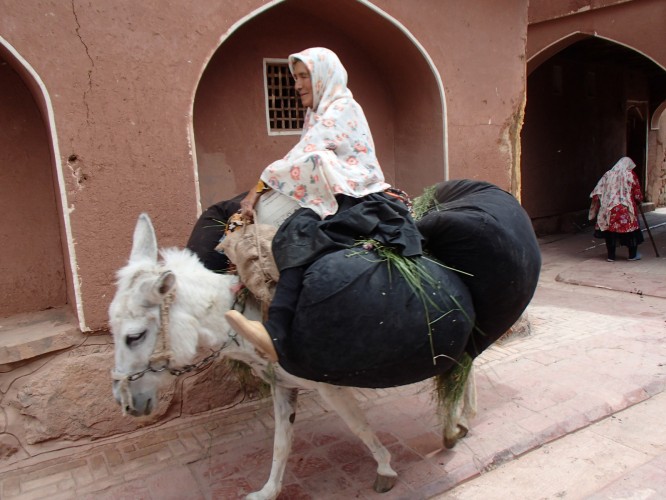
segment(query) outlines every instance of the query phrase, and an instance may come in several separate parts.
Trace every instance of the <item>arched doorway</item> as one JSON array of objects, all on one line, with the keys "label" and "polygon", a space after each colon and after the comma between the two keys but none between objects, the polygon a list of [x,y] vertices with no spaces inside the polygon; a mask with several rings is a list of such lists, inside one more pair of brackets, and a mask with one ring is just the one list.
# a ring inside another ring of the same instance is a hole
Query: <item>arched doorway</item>
[{"label": "arched doorway", "polygon": [[4,298],[0,303],[0,318],[20,313],[40,311],[66,305],[67,299],[65,261],[61,236],[60,212],[57,197],[57,184],[54,177],[48,121],[43,115],[31,88],[36,86],[21,63],[0,40],[0,86],[3,90],[0,100],[0,147],[3,153],[0,163],[0,232],[2,243],[0,247],[0,295]]},{"label": "arched doorway", "polygon": [[443,91],[429,63],[414,42],[394,24],[358,0],[341,0],[337,3],[302,0],[285,0],[249,19],[231,34],[215,52],[201,78],[194,100],[193,123],[202,208],[248,189],[268,163],[283,156],[297,140],[298,136],[270,134],[267,129],[264,90],[264,59],[285,59],[289,54],[311,46],[325,46],[337,52],[349,72],[349,86],[364,108],[374,136],[379,159],[389,182],[418,195],[424,187],[442,179],[445,168]]},{"label": "arched doorway", "polygon": [[577,34],[549,47],[547,60],[542,53],[534,57],[538,65],[528,63],[527,103],[521,138],[522,202],[540,232],[575,230],[586,222],[585,212],[589,206],[589,194],[602,174],[622,156],[631,156],[641,168],[643,188],[647,183],[647,120],[650,113],[663,101],[666,90],[666,71],[646,57],[629,48],[605,39]]}]

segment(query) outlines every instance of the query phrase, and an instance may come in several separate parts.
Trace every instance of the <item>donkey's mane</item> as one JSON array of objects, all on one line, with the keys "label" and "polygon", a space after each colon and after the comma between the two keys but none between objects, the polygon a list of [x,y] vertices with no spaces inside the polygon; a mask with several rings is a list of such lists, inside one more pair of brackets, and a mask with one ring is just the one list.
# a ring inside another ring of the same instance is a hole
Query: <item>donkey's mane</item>
[{"label": "donkey's mane", "polygon": [[206,269],[194,253],[188,249],[173,247],[160,249],[160,254],[163,260],[162,265],[166,268],[171,270],[176,273],[180,274],[189,275],[202,272],[206,273],[215,274],[213,271]]}]

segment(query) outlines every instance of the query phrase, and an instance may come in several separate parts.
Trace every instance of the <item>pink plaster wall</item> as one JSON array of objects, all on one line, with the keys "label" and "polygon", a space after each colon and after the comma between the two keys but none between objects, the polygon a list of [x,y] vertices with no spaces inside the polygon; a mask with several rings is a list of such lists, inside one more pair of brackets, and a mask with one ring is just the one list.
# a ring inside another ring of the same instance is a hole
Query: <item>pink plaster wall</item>
[{"label": "pink plaster wall", "polygon": [[[511,189],[513,172],[519,160],[519,152],[514,148],[518,142],[510,129],[521,116],[525,88],[524,67],[524,52],[526,39],[527,1],[499,2],[488,0],[462,3],[454,0],[407,2],[399,0],[383,0],[375,3],[402,22],[420,42],[432,58],[441,75],[446,93],[450,178],[468,177],[493,182],[506,189]],[[419,92],[418,81],[414,81],[413,92]]]},{"label": "pink plaster wall", "polygon": [[529,24],[535,24],[544,21],[550,21],[571,15],[587,12],[609,6],[634,1],[632,0],[559,0],[555,1],[551,0],[530,0],[529,7]]},{"label": "pink plaster wall", "polygon": [[[536,4],[530,3],[530,22],[526,54],[528,61],[528,73],[555,52],[564,49],[562,45],[554,47],[552,51],[547,48],[568,36],[580,32],[584,34],[602,37],[627,46],[645,55],[663,67],[666,67],[666,44],[663,39],[664,21],[666,17],[666,2],[656,0],[591,2],[587,1],[581,3],[607,3],[616,5],[604,8],[597,8],[574,15],[570,15],[549,21],[541,22],[531,21],[544,17],[548,11],[542,13],[538,7],[549,2],[542,0]],[[575,37],[570,42],[577,41]]]},{"label": "pink plaster wall", "polygon": [[[67,204],[86,328],[105,328],[115,270],[122,266],[129,254],[131,233],[138,214],[145,210],[154,219],[162,245],[184,245],[198,212],[191,111],[201,75],[229,29],[244,16],[269,3],[261,0],[232,1],[171,2],[118,0],[114,2],[79,3],[50,1],[38,3],[0,0],[0,33],[33,67],[45,85],[53,106]],[[523,71],[527,0],[500,5],[492,0],[462,3],[454,0],[425,0],[417,2],[378,0],[374,4],[402,22],[421,43],[439,71],[445,87],[451,176],[481,178],[509,188],[517,153],[508,132],[521,110],[525,82]],[[444,125],[436,125],[443,111],[434,76],[415,46],[379,15],[367,16],[368,6],[349,0],[341,10],[338,3],[293,1],[287,2],[329,39],[339,32],[337,43],[352,77],[350,85],[367,110],[389,178],[412,193],[444,176]],[[224,171],[220,196],[236,191],[249,179],[253,179],[265,162],[290,141],[275,142],[244,161],[233,161],[234,172]],[[299,37],[299,29],[279,35],[276,56],[315,43],[313,33]],[[247,104],[244,111],[257,110],[262,97],[247,98],[239,93],[238,99]],[[324,28],[335,11],[341,11],[330,29]],[[250,37],[243,49],[253,53]]]}]

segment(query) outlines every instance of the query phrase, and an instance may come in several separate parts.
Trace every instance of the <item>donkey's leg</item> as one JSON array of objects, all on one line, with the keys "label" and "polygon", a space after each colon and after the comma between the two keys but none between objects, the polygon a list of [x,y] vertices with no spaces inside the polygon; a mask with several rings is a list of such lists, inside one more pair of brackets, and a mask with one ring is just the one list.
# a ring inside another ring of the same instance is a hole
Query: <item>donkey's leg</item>
[{"label": "donkey's leg", "polygon": [[464,396],[453,403],[449,403],[438,407],[439,416],[440,420],[443,424],[443,444],[445,448],[452,449],[456,444],[458,440],[466,435],[467,429],[461,425],[464,405]]},{"label": "donkey's leg", "polygon": [[443,434],[443,443],[446,449],[450,449],[454,447],[459,439],[465,438],[470,428],[469,422],[476,414],[476,388],[473,368],[472,364],[464,382],[464,387],[462,396],[452,405],[439,405],[440,418],[444,425]]},{"label": "donkey's leg", "polygon": [[286,466],[291,449],[293,438],[293,425],[295,418],[298,390],[277,386],[273,384],[271,388],[274,406],[275,422],[274,440],[272,466],[269,479],[260,491],[249,494],[246,498],[250,500],[272,500],[278,497],[281,490]]},{"label": "donkey's leg", "polygon": [[376,492],[382,493],[390,490],[394,485],[398,475],[390,466],[390,454],[374,433],[370,426],[353,393],[349,388],[336,386],[320,385],[317,389],[322,398],[343,420],[355,435],[361,439],[371,452],[378,465],[377,470],[377,476],[373,487]]},{"label": "donkey's leg", "polygon": [[465,387],[463,410],[461,417],[460,425],[465,426],[465,436],[470,427],[469,421],[475,417],[477,413],[477,397],[474,367],[472,366],[469,372]]}]

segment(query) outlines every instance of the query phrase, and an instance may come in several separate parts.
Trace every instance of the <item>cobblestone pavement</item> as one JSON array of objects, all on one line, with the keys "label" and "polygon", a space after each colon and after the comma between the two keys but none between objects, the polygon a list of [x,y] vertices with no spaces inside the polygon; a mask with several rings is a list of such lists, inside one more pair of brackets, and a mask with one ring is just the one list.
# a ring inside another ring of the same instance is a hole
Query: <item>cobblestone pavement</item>
[{"label": "cobblestone pavement", "polygon": [[[301,394],[293,447],[280,500],[300,499],[551,498],[666,498],[666,432],[663,420],[666,404],[666,287],[666,211],[647,213],[661,258],[656,258],[649,239],[641,247],[643,261],[606,263],[604,245],[592,238],[590,227],[576,235],[560,235],[540,240],[544,262],[539,288],[528,310],[531,333],[491,347],[477,361],[478,416],[472,421],[471,433],[452,450],[443,450],[429,381],[395,389],[354,391],[389,451],[400,478],[392,491],[380,495],[372,491],[376,465],[365,448],[313,392]],[[4,499],[235,499],[260,488],[268,477],[271,463],[273,422],[271,401],[262,400],[167,423],[157,427],[79,447],[45,453],[0,470],[0,497]],[[617,445],[598,448],[600,442]]]}]

